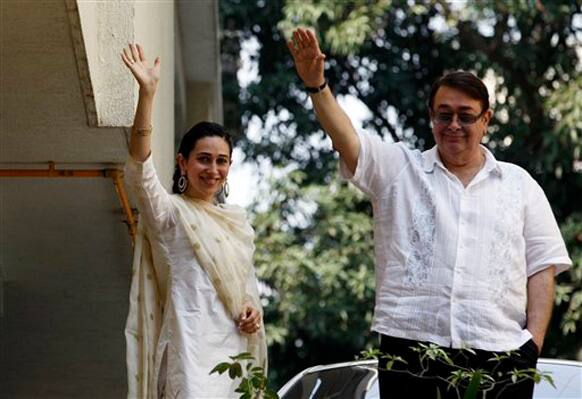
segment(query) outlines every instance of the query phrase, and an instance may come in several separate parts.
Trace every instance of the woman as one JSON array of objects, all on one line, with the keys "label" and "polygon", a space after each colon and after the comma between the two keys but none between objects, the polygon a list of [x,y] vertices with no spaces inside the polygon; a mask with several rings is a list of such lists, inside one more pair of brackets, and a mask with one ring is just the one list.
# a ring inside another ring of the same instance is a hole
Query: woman
[{"label": "woman", "polygon": [[266,367],[266,345],[256,281],[252,264],[254,234],[242,208],[216,203],[216,195],[224,191],[231,162],[232,146],[230,138],[220,125],[204,122],[197,124],[183,137],[178,154],[172,194],[166,192],[159,181],[154,168],[150,150],[152,106],[160,75],[159,57],[149,68],[143,50],[139,45],[130,44],[121,55],[124,62],[139,83],[139,99],[131,134],[128,162],[126,168],[126,181],[136,195],[142,221],[136,244],[129,313],[126,329],[128,353],[128,398],[205,398],[235,398],[234,390],[238,384],[225,375],[209,374],[213,367],[233,355],[248,351],[252,353],[259,365]]}]

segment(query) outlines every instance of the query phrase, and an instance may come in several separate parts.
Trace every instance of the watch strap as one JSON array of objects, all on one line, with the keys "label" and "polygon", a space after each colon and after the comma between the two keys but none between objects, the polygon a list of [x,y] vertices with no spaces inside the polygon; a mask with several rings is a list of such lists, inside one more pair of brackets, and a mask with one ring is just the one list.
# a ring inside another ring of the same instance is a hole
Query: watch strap
[{"label": "watch strap", "polygon": [[327,80],[325,80],[323,84],[317,87],[313,87],[305,86],[306,91],[312,94],[317,93],[323,90],[327,87]]}]

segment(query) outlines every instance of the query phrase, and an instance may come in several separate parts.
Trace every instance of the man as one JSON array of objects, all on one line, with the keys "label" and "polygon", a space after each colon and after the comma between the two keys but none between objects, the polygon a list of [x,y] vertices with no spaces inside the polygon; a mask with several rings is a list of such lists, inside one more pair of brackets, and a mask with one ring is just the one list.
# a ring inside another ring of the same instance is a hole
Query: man
[{"label": "man", "polygon": [[[297,29],[288,45],[297,71],[311,97],[317,117],[341,157],[341,173],[371,197],[374,213],[374,235],[376,258],[376,302],[372,329],[380,334],[380,351],[402,357],[407,361],[406,372],[389,370],[380,372],[380,391],[383,398],[434,398],[439,390],[442,397],[458,397],[445,382],[453,369],[439,361],[421,364],[418,354],[409,347],[432,343],[442,346],[455,363],[466,368],[490,370],[497,380],[487,397],[531,398],[533,391],[533,380],[513,385],[506,376],[500,378],[497,373],[535,367],[553,307],[554,276],[571,265],[564,243],[545,195],[537,183],[521,167],[497,160],[481,143],[493,113],[489,107],[488,92],[481,80],[467,72],[454,72],[435,82],[430,96],[429,111],[436,146],[424,152],[410,150],[406,145],[384,143],[376,136],[356,131],[328,88],[324,75],[324,58],[314,33],[304,29]],[[515,351],[492,371],[495,363],[487,360],[506,351]],[[386,368],[386,359],[380,359],[380,369]],[[468,347],[475,351],[463,351]]]}]

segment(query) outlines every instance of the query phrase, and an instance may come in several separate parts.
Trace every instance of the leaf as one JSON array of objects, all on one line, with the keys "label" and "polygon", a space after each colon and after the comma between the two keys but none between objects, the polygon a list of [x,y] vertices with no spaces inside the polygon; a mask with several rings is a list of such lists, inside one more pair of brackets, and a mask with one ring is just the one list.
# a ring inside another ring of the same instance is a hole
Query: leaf
[{"label": "leaf", "polygon": [[213,373],[217,372],[221,375],[227,370],[229,369],[231,364],[226,362],[222,362],[217,365],[211,370],[209,374],[213,374]]},{"label": "leaf", "polygon": [[245,360],[254,360],[254,358],[251,353],[247,352],[243,352],[233,356],[229,356],[229,358],[236,361]]},{"label": "leaf", "polygon": [[555,389],[557,389],[553,379],[551,375],[544,373],[542,375],[542,379],[544,379]]},{"label": "leaf", "polygon": [[240,364],[241,363],[233,363],[229,370],[229,377],[232,379],[234,379],[238,377],[242,377],[242,368]]},{"label": "leaf", "polygon": [[263,398],[266,399],[279,399],[279,397],[277,393],[276,392],[269,389],[268,389],[266,390],[265,390]]},{"label": "leaf", "polygon": [[482,372],[481,370],[477,370],[474,372],[468,387],[463,397],[463,399],[476,399],[477,397],[482,376]]}]

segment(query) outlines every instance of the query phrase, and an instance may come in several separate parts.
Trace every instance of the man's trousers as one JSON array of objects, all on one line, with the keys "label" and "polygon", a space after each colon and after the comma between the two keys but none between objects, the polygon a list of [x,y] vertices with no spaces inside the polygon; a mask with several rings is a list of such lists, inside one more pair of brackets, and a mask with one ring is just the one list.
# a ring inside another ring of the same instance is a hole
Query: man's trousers
[{"label": "man's trousers", "polygon": [[[508,355],[506,352],[492,352],[481,350],[473,350],[475,354],[462,350],[441,347],[453,362],[455,366],[450,365],[443,361],[435,361],[427,359],[420,361],[421,353],[413,351],[410,347],[418,347],[419,343],[430,345],[428,343],[380,335],[380,349],[382,353],[403,358],[408,363],[394,362],[391,370],[385,370],[390,359],[384,358],[379,358],[379,380],[381,399],[432,399],[437,398],[437,389],[442,399],[462,399],[469,381],[465,380],[459,384],[458,388],[450,387],[447,381],[455,370],[466,369],[482,369],[488,371],[496,381],[493,387],[486,395],[486,399],[532,399],[534,384],[533,379],[526,379],[517,383],[512,382],[510,373],[514,370],[535,369],[538,357],[538,349],[532,339]],[[499,361],[489,361],[496,356],[506,357]],[[484,397],[479,393],[478,398]]]}]

